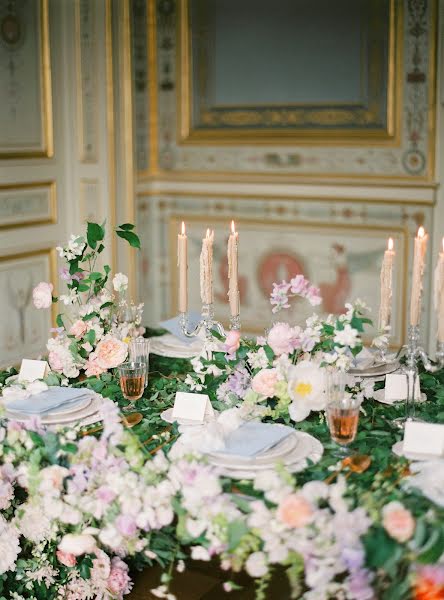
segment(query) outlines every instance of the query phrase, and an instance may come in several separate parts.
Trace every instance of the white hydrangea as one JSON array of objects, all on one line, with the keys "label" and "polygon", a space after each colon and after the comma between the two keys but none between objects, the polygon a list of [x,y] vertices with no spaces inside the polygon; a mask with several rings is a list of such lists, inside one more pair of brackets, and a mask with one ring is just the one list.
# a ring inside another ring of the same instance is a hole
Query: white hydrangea
[{"label": "white hydrangea", "polygon": [[114,290],[117,292],[123,292],[127,289],[128,285],[128,278],[125,274],[121,273],[117,273],[114,277],[112,281]]},{"label": "white hydrangea", "polygon": [[0,515],[0,575],[10,570],[13,570],[15,563],[20,552],[19,536],[17,530],[14,525],[8,523],[2,515]]},{"label": "white hydrangea", "polygon": [[252,352],[247,353],[247,357],[250,364],[253,369],[259,368],[263,369],[268,367],[269,363],[267,356],[263,347],[262,347],[256,352],[250,351]]}]

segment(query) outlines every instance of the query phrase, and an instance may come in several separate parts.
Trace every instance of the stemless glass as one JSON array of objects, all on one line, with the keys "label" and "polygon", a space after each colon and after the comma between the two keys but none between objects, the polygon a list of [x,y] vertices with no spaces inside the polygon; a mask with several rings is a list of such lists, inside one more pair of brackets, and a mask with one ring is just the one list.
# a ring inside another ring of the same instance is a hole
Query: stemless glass
[{"label": "stemless glass", "polygon": [[326,410],[328,423],[331,436],[333,440],[337,445],[339,455],[343,457],[349,454],[348,445],[353,442],[356,436],[359,418],[359,414],[361,401],[352,397],[345,392],[347,374],[343,371],[336,369],[327,373],[327,405]]},{"label": "stemless glass", "polygon": [[143,394],[145,384],[146,372],[146,364],[142,362],[128,362],[121,364],[118,368],[120,385],[124,398],[129,401],[129,404],[122,409],[125,413],[133,410],[136,408],[134,404],[136,400],[140,399]]},{"label": "stemless glass", "polygon": [[143,363],[146,365],[145,384],[145,388],[148,383],[149,361],[150,344],[150,340],[142,337],[132,339],[129,341],[129,356],[131,361],[139,363]]}]

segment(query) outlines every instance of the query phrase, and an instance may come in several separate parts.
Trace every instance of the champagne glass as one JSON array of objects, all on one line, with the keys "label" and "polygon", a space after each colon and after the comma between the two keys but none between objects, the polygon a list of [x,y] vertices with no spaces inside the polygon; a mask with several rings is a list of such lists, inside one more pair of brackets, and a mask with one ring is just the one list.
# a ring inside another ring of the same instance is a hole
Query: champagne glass
[{"label": "champagne glass", "polygon": [[327,373],[327,405],[326,410],[328,423],[331,436],[338,449],[338,455],[342,457],[348,456],[350,453],[348,446],[353,442],[356,436],[359,418],[359,414],[361,401],[345,392],[345,385],[347,376],[345,372],[339,370],[335,370]]},{"label": "champagne glass", "polygon": [[140,399],[143,394],[145,384],[146,372],[146,364],[142,362],[128,362],[121,364],[118,368],[120,385],[124,398],[129,401],[129,404],[123,408],[124,412],[132,411],[136,408],[134,404],[136,400]]},{"label": "champagne glass", "polygon": [[129,346],[129,354],[130,360],[134,362],[143,363],[146,365],[145,386],[146,387],[148,383],[149,361],[150,344],[150,340],[142,337],[130,339]]}]

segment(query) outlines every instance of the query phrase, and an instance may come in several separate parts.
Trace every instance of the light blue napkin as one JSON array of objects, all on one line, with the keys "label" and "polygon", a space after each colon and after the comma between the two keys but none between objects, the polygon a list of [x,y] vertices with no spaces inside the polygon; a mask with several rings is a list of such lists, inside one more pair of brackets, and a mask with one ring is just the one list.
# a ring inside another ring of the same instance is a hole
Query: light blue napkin
[{"label": "light blue napkin", "polygon": [[251,457],[273,447],[291,434],[294,430],[290,427],[256,422],[247,422],[226,437],[224,450],[220,450],[220,454],[227,454],[240,456]]},{"label": "light blue napkin", "polygon": [[[180,317],[178,316],[165,321],[159,323],[160,326],[168,331],[182,342],[190,344],[196,341],[195,337],[187,338],[182,332],[180,324]],[[196,311],[190,311],[188,314],[188,329],[193,330],[200,321],[202,316]]]},{"label": "light blue napkin", "polygon": [[89,390],[71,388],[67,387],[51,386],[48,390],[22,399],[12,400],[4,404],[8,409],[15,412],[21,412],[29,414],[43,414],[51,410],[58,408],[63,405],[73,407],[81,402],[86,396],[90,395]]}]

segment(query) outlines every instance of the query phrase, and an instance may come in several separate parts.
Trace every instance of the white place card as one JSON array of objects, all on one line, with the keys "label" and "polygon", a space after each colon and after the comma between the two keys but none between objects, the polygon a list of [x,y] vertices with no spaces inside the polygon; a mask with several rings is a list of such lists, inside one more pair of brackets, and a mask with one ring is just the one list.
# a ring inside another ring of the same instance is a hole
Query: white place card
[{"label": "white place card", "polygon": [[444,425],[439,424],[425,423],[413,421],[407,421],[405,425],[403,448],[403,453],[409,453],[430,454],[438,456],[442,456],[444,452]]},{"label": "white place card", "polygon": [[177,392],[175,398],[172,416],[174,420],[185,419],[195,421],[199,423],[203,423],[206,416],[210,416],[214,414],[214,412],[208,395],[204,394],[198,394],[181,392]]},{"label": "white place card", "polygon": [[[385,381],[385,400],[392,402],[407,399],[408,390],[407,383],[407,374],[387,374]],[[415,400],[420,400],[421,396],[419,379],[417,377],[415,387]]]},{"label": "white place card", "polygon": [[18,381],[23,382],[32,382],[38,379],[43,379],[47,375],[49,371],[49,367],[47,362],[40,360],[22,359],[21,367],[19,372]]}]

